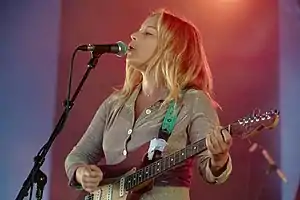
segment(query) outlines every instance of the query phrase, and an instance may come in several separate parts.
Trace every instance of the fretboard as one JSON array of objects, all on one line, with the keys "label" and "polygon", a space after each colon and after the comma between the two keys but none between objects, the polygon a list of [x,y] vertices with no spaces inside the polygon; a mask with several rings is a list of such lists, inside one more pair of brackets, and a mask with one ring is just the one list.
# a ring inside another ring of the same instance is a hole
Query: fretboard
[{"label": "fretboard", "polygon": [[[173,168],[179,164],[192,157],[206,150],[206,142],[205,138],[196,142],[186,146],[186,147],[158,160],[138,170],[134,173],[125,177],[125,183],[124,181],[125,190],[129,190],[144,182],[154,178],[164,172]],[[223,128],[229,130],[230,134],[241,132],[244,128],[242,124],[238,121],[234,122]]]},{"label": "fretboard", "polygon": [[174,153],[160,159],[138,170],[134,173],[125,177],[125,188],[127,191],[144,182],[157,176],[163,172],[168,170],[172,168],[181,163],[187,159],[202,152],[206,150],[206,145],[205,138],[201,140],[196,142],[192,144],[188,145],[183,149],[179,150]]},{"label": "fretboard", "polygon": [[[205,138],[192,144],[188,145],[184,148],[176,152],[165,157],[163,157],[144,167],[138,170],[134,173],[130,175],[124,176],[124,182],[125,190],[129,190],[144,182],[154,178],[164,172],[173,168],[177,165],[183,162],[189,158],[202,152],[207,149],[206,144]],[[236,135],[240,137],[244,137],[246,136],[262,130],[265,128],[269,128],[274,126],[278,120],[279,114],[277,110],[271,112],[267,112],[261,115],[253,114],[253,113],[249,116],[240,119],[230,124],[224,128],[232,135]]]}]

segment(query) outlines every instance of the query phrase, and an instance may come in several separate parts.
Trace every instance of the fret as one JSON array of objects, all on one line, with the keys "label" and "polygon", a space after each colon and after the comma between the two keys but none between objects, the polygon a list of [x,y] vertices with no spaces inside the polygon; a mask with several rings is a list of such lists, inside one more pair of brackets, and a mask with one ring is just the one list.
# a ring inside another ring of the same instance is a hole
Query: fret
[{"label": "fret", "polygon": [[177,163],[181,163],[183,159],[182,158],[182,151],[180,151],[182,150],[178,151],[178,158]]},{"label": "fret", "polygon": [[150,168],[149,172],[151,173],[149,173],[150,177],[153,177],[155,174],[155,166],[152,162],[152,164],[150,164],[149,168]]},{"label": "fret", "polygon": [[175,157],[174,159],[175,155],[173,154],[171,154],[170,157],[170,167],[173,167],[175,164]]},{"label": "fret", "polygon": [[206,143],[205,139],[203,139],[201,140],[196,142],[191,145],[192,151],[191,149],[192,154],[191,156],[195,155],[205,150],[206,150]]},{"label": "fret", "polygon": [[155,170],[155,175],[159,174],[161,170],[161,165],[160,161],[156,161],[155,164],[156,167],[155,168],[156,172]]},{"label": "fret", "polygon": [[141,169],[137,171],[137,184],[140,184],[143,180],[142,176],[143,174],[143,170]]},{"label": "fret", "polygon": [[173,154],[175,154],[175,164],[179,163],[179,161],[180,155],[178,151],[177,151]]},{"label": "fret", "polygon": [[198,153],[199,153],[205,150],[206,148],[206,143],[205,139],[203,139],[199,141],[198,150],[199,148]]},{"label": "fret", "polygon": [[152,176],[153,178],[156,174],[156,167],[155,162],[151,164],[152,166],[152,172],[151,170],[152,174]]},{"label": "fret", "polygon": [[186,157],[189,157],[193,155],[192,152],[192,146],[190,145],[189,144],[186,148]]},{"label": "fret", "polygon": [[131,175],[129,181],[129,186],[132,187],[133,185],[133,177]]},{"label": "fret", "polygon": [[141,181],[142,183],[145,179],[145,172],[143,167],[141,170]]},{"label": "fret", "polygon": [[180,151],[176,151],[175,154],[175,159],[177,165],[180,161]]},{"label": "fret", "polygon": [[192,145],[192,155],[195,155],[196,154],[198,150],[198,146],[197,143],[196,143]]},{"label": "fret", "polygon": [[145,169],[143,168],[141,169],[142,173],[141,171],[141,175],[142,183],[145,179],[145,174],[146,176],[145,171]]},{"label": "fret", "polygon": [[156,175],[156,167],[155,162],[150,165],[152,165],[151,169],[152,167],[151,173],[152,171],[152,177]]},{"label": "fret", "polygon": [[166,169],[169,169],[170,167],[170,156],[168,156],[165,158],[166,164],[165,162],[166,166]]},{"label": "fret", "polygon": [[162,170],[162,159],[161,159],[157,161],[159,166],[158,169],[159,167],[159,172],[163,171]]},{"label": "fret", "polygon": [[132,187],[132,179],[133,181],[132,175],[130,175],[126,177],[125,180],[125,189],[127,190]]},{"label": "fret", "polygon": [[137,185],[137,174],[135,172],[133,175],[133,182],[132,180],[133,185]]},{"label": "fret", "polygon": [[186,149],[182,149],[180,152],[180,162],[184,161],[187,157],[186,156]]},{"label": "fret", "polygon": [[150,177],[149,170],[149,166],[146,166],[145,171],[145,179],[148,179]]},{"label": "fret", "polygon": [[151,164],[153,165],[152,169],[152,172],[153,178],[156,174],[156,166],[155,162]]},{"label": "fret", "polygon": [[163,158],[160,160],[161,164],[161,171],[165,171],[166,170],[165,163],[165,159]]}]

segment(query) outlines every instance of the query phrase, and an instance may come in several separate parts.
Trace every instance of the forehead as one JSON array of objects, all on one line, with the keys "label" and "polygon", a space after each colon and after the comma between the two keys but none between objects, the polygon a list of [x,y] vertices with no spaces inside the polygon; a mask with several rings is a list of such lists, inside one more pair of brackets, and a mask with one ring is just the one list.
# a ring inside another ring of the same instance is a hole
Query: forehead
[{"label": "forehead", "polygon": [[152,15],[154,16],[150,16],[147,18],[145,20],[142,24],[142,27],[157,27],[159,16],[157,15]]}]

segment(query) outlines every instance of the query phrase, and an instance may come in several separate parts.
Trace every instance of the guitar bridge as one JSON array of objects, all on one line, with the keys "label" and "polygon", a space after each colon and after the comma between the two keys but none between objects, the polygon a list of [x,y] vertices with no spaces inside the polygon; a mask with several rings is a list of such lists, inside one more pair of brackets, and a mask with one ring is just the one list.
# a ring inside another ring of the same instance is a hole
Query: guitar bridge
[{"label": "guitar bridge", "polygon": [[101,189],[97,191],[96,191],[91,194],[85,196],[84,200],[101,200],[101,193],[102,193]]}]

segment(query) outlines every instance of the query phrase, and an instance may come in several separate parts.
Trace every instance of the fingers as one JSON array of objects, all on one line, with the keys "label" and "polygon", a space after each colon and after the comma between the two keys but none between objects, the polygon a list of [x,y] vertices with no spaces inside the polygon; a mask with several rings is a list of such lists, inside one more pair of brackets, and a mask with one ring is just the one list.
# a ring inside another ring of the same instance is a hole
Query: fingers
[{"label": "fingers", "polygon": [[232,141],[231,135],[229,133],[226,129],[222,129],[219,127],[217,127],[212,133],[207,136],[206,140],[206,144],[209,151],[213,154],[219,154],[226,153],[229,149],[231,145]]},{"label": "fingers", "polygon": [[207,144],[208,148],[212,154],[219,154],[224,153],[227,149],[227,144],[223,142],[222,142],[216,137],[212,134],[210,134],[207,138]]},{"label": "fingers", "polygon": [[82,180],[81,182],[83,189],[87,191],[88,192],[92,192],[98,189],[99,184],[103,178],[103,174],[99,167],[98,167],[95,165],[89,165],[84,167],[81,180]]},{"label": "fingers", "polygon": [[98,166],[94,165],[89,165],[89,169],[90,167],[91,171],[94,171],[102,173],[102,172]]},{"label": "fingers", "polygon": [[103,174],[99,167],[98,167],[95,165],[89,165],[88,167],[87,165],[85,172],[84,170],[84,175],[86,175],[86,176],[95,178],[98,177],[102,178]]},{"label": "fingers", "polygon": [[221,127],[217,127],[213,133],[212,134],[220,144],[227,146],[229,144],[231,144],[232,140],[232,138],[230,134],[226,129]]},{"label": "fingers", "polygon": [[102,172],[94,171],[85,171],[83,175],[85,176],[94,178],[98,177],[102,177]]},{"label": "fingers", "polygon": [[93,192],[97,190],[99,185],[99,181],[95,182],[84,182],[83,180],[82,186],[85,191],[89,192]]},{"label": "fingers", "polygon": [[223,140],[228,144],[230,144],[232,142],[232,138],[230,134],[227,130],[222,128],[220,131],[221,131],[221,134],[219,134],[223,136]]},{"label": "fingers", "polygon": [[82,185],[82,186],[85,191],[91,193],[95,191],[97,191],[98,187],[94,184],[90,184],[88,183],[84,185]]},{"label": "fingers", "polygon": [[92,192],[96,190],[97,190],[99,183],[100,182],[99,179],[93,178],[84,177],[82,180],[82,186],[84,190],[88,192]]},{"label": "fingers", "polygon": [[218,154],[218,152],[215,145],[212,141],[212,136],[210,133],[206,138],[206,145],[208,149],[210,152],[210,153],[214,154]]},{"label": "fingers", "polygon": [[92,177],[84,175],[83,174],[82,181],[84,183],[98,183],[100,178],[98,177]]}]

